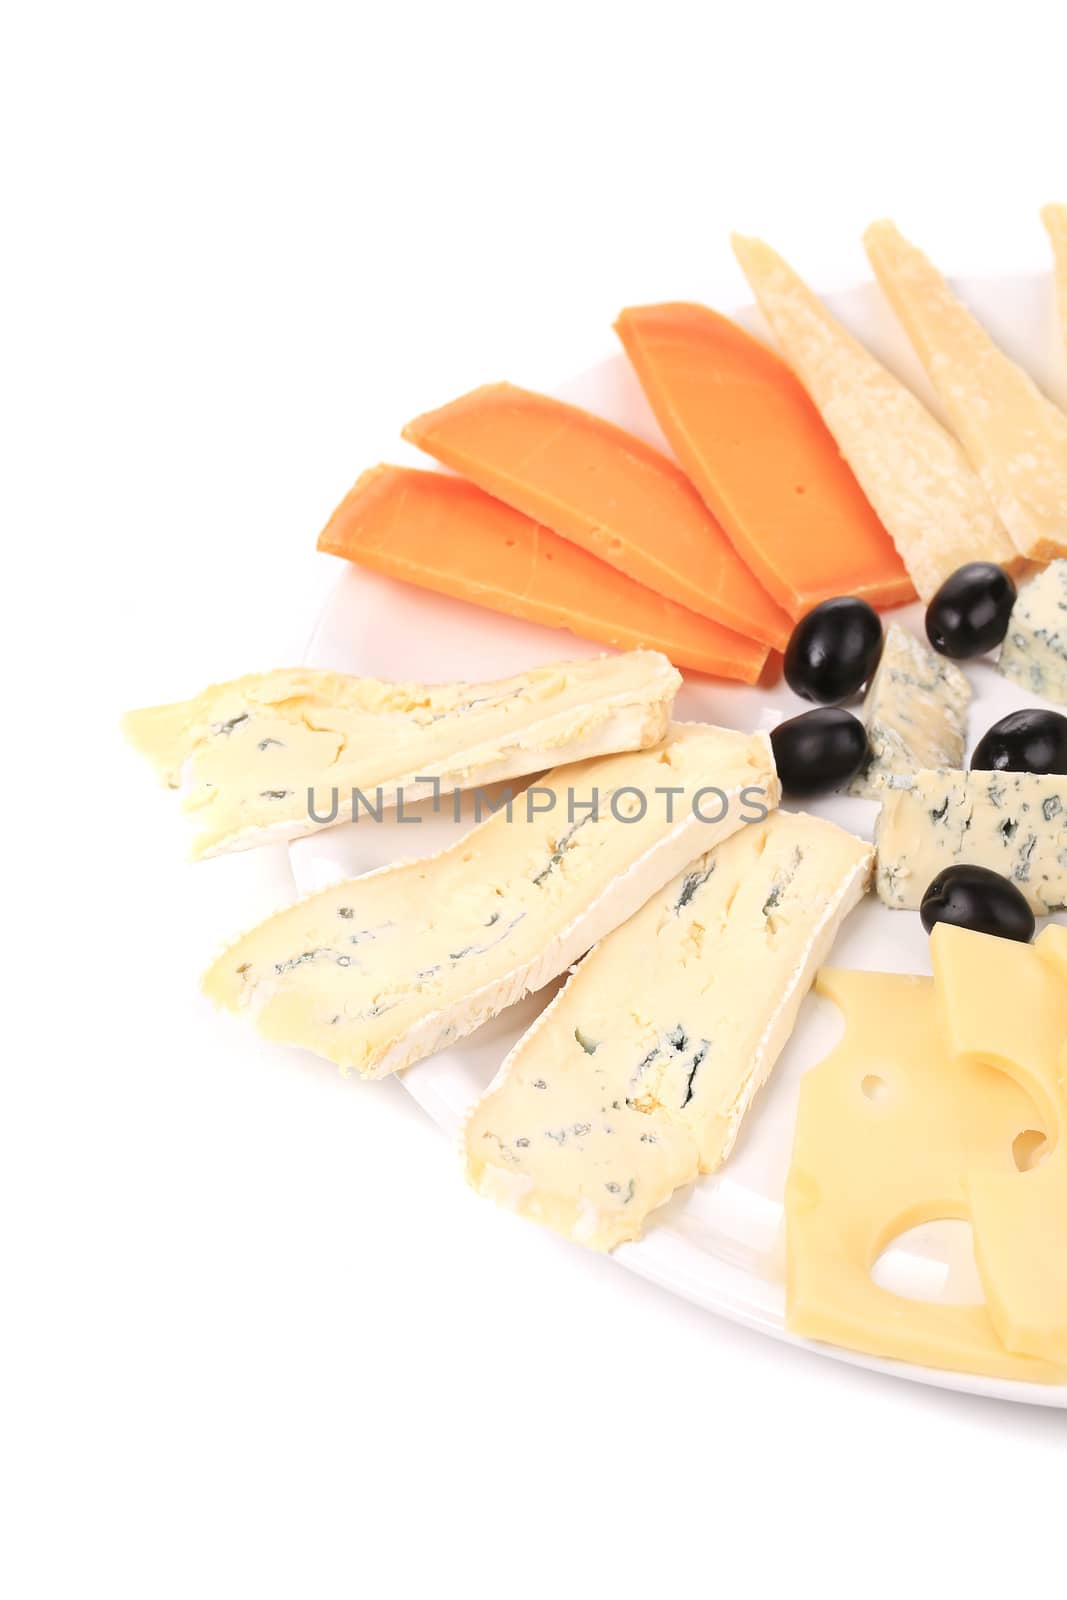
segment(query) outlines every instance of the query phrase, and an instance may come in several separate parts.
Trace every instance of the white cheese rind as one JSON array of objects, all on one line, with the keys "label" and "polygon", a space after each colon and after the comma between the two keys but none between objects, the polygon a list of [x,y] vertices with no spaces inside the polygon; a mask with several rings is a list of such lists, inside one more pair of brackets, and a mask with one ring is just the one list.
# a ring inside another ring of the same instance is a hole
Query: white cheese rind
[{"label": "white cheese rind", "polygon": [[1050,701],[1067,705],[1067,559],[1052,563],[1019,591],[998,663],[998,670],[1021,687]]},{"label": "white cheese rind", "polygon": [[197,858],[302,836],[352,816],[352,790],[361,792],[360,804],[384,811],[434,796],[436,791],[487,786],[558,765],[655,744],[665,736],[681,676],[659,652],[637,651],[581,662],[555,663],[494,683],[392,684],[308,668],[281,670],[213,686],[193,700],[129,713],[124,725],[128,737],[171,787],[183,787],[183,808],[193,813],[198,827],[192,851]]},{"label": "white cheese rind", "polygon": [[938,873],[956,864],[973,864],[993,870],[1016,884],[1038,916],[1067,908],[1067,777],[1026,773],[942,770],[919,772],[912,777],[892,779],[885,790],[875,836],[877,856],[876,889],[883,902],[894,909],[918,909],[927,887]]},{"label": "white cheese rind", "polygon": [[637,1236],[649,1214],[681,1186],[719,1166],[732,1148],[741,1121],[792,1031],[800,1004],[842,921],[866,890],[872,863],[871,847],[822,819],[778,811],[763,823],[747,826],[693,862],[626,923],[597,945],[514,1049],[466,1120],[461,1141],[467,1178],[479,1192],[584,1244],[605,1250]]},{"label": "white cheese rind", "polygon": [[904,384],[843,328],[788,264],[762,241],[734,236],[734,251],[784,356],[807,391],[897,549],[920,596],[928,602],[947,577],[968,561],[986,560],[1016,571],[1022,562],[987,493],[959,443]]},{"label": "white cheese rind", "polygon": [[556,769],[530,791],[539,810],[528,809],[525,795],[517,796],[510,818],[502,809],[437,856],[393,866],[335,885],[274,916],[224,951],[203,980],[206,993],[219,1005],[235,1010],[250,1007],[263,1034],[310,1049],[345,1068],[376,1077],[401,1069],[469,1032],[527,993],[542,987],[633,912],[702,849],[728,836],[761,810],[777,804],[779,788],[768,738],[697,725],[674,725],[667,741],[651,750]]},{"label": "white cheese rind", "polygon": [[965,674],[896,623],[888,625],[882,656],[864,702],[862,713],[872,754],[869,764],[852,783],[850,794],[876,799],[890,777],[929,768],[962,766],[966,739],[966,715],[972,692]]},{"label": "white cheese rind", "polygon": [[950,289],[934,265],[887,220],[868,228],[863,243],[882,289],[900,319],[941,400],[950,423],[964,447],[1017,550],[1029,560],[1043,561],[1067,555],[1067,416],[1041,392],[1027,373],[1006,355]]}]

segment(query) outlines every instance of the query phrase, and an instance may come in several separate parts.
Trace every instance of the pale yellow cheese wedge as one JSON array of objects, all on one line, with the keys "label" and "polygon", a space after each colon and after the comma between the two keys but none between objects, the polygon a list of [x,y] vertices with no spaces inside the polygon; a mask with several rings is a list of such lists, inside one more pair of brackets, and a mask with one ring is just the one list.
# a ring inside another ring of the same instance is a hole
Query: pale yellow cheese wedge
[{"label": "pale yellow cheese wedge", "polygon": [[1043,208],[1041,215],[1052,242],[1061,333],[1067,347],[1067,204],[1050,204]]},{"label": "pale yellow cheese wedge", "polygon": [[[961,1072],[944,1049],[939,1032],[933,982],[925,978],[860,971],[823,970],[815,986],[844,1012],[845,1033],[838,1047],[802,1079],[791,1166],[786,1188],[787,1324],[798,1334],[878,1356],[953,1370],[1048,1382],[1067,1382],[1067,1367],[1005,1349],[988,1307],[906,1299],[874,1283],[870,1269],[896,1236],[925,1222],[969,1217],[960,1117]],[[973,1136],[983,1149],[1009,1151],[1020,1132],[1041,1127],[1033,1102],[1007,1075],[984,1067],[984,1078],[974,1086]]]},{"label": "pale yellow cheese wedge", "polygon": [[869,227],[863,239],[878,281],[905,328],[939,396],[952,427],[962,443],[1018,552],[1029,560],[1044,561],[1067,555],[1067,416],[1042,393],[1027,373],[1007,356],[952,291],[932,263],[887,220]]},{"label": "pale yellow cheese wedge", "polygon": [[[1061,1076],[1061,1054],[1067,1034],[1067,985],[1034,947],[940,923],[932,933],[931,946],[938,1010],[946,1049],[963,1074],[962,1099],[966,1163],[965,1182],[975,1235],[977,1258],[993,1322],[1003,1344],[1012,1351],[1067,1365],[1067,1101]],[[976,1071],[986,1083],[990,1067],[1011,1080],[1033,1101],[1048,1149],[1030,1170],[1020,1171],[1008,1143],[991,1151],[973,1136],[974,1121],[983,1114]]]},{"label": "pale yellow cheese wedge", "polygon": [[789,265],[762,240],[733,236],[733,249],[785,358],[804,385],[894,543],[920,596],[928,602],[947,577],[968,561],[985,560],[1017,572],[1024,564],[961,445],[899,379],[843,328]]}]

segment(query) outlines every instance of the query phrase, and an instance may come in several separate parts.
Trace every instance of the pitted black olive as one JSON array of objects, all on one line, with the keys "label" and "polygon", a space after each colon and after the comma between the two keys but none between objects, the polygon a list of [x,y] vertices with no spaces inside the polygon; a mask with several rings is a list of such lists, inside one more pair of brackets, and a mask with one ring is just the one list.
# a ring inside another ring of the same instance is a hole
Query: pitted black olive
[{"label": "pitted black olive", "polygon": [[972,769],[1067,775],[1067,717],[1051,710],[1031,708],[1009,714],[993,725],[975,747],[971,762]]},{"label": "pitted black olive", "polygon": [[790,688],[802,698],[824,704],[836,703],[856,693],[872,675],[879,661],[883,644],[882,623],[876,611],[865,601],[852,597],[840,597],[823,602],[803,617],[794,629],[784,656],[784,676]]},{"label": "pitted black olive", "polygon": [[967,864],[959,864],[942,871],[929,885],[922,898],[920,913],[923,926],[929,934],[937,923],[942,922],[990,935],[1026,943],[1032,939],[1036,925],[1035,915],[1018,887],[1006,878],[988,868]]},{"label": "pitted black olive", "polygon": [[820,708],[780,723],[770,735],[776,765],[785,795],[799,798],[830,792],[843,786],[857,773],[870,754],[866,728],[854,715],[840,708]]},{"label": "pitted black olive", "polygon": [[925,622],[927,636],[934,650],[953,659],[968,659],[984,654],[1001,643],[1005,637],[1017,593],[1013,580],[1002,568],[992,563],[974,562],[962,566],[947,578],[928,605]]}]

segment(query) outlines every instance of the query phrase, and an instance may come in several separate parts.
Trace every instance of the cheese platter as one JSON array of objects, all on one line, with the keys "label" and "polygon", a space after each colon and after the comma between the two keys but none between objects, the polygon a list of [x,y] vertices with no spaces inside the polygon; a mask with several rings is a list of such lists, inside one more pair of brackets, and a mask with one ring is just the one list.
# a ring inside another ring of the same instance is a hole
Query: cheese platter
[{"label": "cheese platter", "polygon": [[[954,281],[966,327],[953,349],[982,366],[974,317],[995,341],[1002,428],[972,439],[927,344],[951,328],[882,224],[870,244],[881,283],[817,299],[767,246],[735,241],[761,309],[633,308],[615,324],[623,350],[543,396],[498,383],[416,419],[337,509],[319,547],[346,558],[300,667],[217,686],[191,702],[130,715],[127,732],[204,824],[199,854],[287,837],[296,901],[218,955],[204,982],[216,1005],[253,1014],[261,1031],[373,1077],[391,1070],[450,1138],[475,1189],[687,1299],[766,1334],[901,1377],[1028,1403],[1067,1407],[1067,1289],[1042,1231],[1067,1193],[1067,1047],[1067,767],[1056,741],[1065,699],[1067,502],[1052,516],[1044,489],[1058,490],[1067,363],[1051,273]],[[953,1020],[1000,973],[1034,994],[1032,1027],[988,1050]],[[1027,500],[997,444],[1029,407],[1040,466]],[[982,649],[961,645],[952,589],[962,567],[984,608]],[[882,1159],[893,1170],[909,1175],[889,1222],[864,1187]],[[1002,1252],[1007,1215],[1025,1217],[1029,1277]],[[667,776],[679,810],[664,816],[646,802]],[[842,1222],[845,1211],[870,1225],[862,1244]],[[697,797],[723,795],[712,826]]]}]

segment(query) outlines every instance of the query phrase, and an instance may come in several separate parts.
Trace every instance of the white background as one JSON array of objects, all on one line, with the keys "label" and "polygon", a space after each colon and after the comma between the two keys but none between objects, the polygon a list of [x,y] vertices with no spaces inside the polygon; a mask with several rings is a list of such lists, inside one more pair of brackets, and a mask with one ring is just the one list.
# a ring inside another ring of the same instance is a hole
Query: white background
[{"label": "white background", "polygon": [[197,997],[197,974],[220,940],[270,910],[287,892],[282,853],[184,866],[173,809],[116,737],[121,708],[189,694],[209,680],[298,660],[334,567],[313,549],[320,524],[360,469],[387,453],[402,421],[475,383],[501,377],[543,387],[613,350],[609,323],[623,303],[692,296],[726,307],[747,298],[725,242],[730,228],[763,232],[823,286],[863,277],[859,231],[889,213],[953,271],[1043,264],[1038,205],[1067,195],[1063,21],[1052,5],[516,5],[12,5],[0,39],[2,409],[6,788],[4,1105],[0,1117],[4,1467],[0,1588],[22,1596],[410,1596],[456,1591],[506,1596],[773,1595],[808,1583],[821,1595],[995,1593],[1062,1584],[1065,1415],[913,1388],[789,1350],[714,1320],[482,1203],[459,1181],[454,1154],[396,1084],[359,1085],[214,1016]]}]

